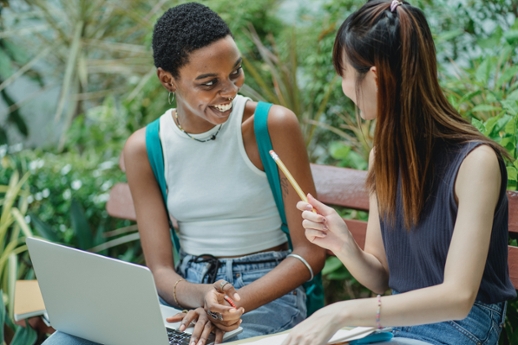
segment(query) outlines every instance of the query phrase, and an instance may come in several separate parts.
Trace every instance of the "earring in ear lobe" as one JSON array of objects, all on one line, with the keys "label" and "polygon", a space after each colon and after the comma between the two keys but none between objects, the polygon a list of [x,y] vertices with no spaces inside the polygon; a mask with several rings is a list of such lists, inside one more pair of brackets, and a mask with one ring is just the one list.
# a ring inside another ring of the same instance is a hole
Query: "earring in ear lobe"
[{"label": "earring in ear lobe", "polygon": [[168,97],[168,102],[171,106],[172,105],[172,101],[173,102],[175,97],[175,93],[173,92],[169,92]]}]

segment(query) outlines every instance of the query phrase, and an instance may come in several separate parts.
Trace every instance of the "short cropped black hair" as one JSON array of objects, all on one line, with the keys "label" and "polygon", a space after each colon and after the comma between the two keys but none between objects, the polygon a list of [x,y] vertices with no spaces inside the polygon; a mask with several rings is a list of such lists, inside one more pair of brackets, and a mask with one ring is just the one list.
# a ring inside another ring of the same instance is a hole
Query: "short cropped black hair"
[{"label": "short cropped black hair", "polygon": [[230,29],[220,16],[206,6],[198,3],[185,3],[169,9],[158,19],[154,27],[152,42],[153,57],[155,66],[169,72],[177,79],[179,75],[179,69],[183,66],[188,63],[188,55],[193,51],[209,45],[214,42],[231,34]]}]

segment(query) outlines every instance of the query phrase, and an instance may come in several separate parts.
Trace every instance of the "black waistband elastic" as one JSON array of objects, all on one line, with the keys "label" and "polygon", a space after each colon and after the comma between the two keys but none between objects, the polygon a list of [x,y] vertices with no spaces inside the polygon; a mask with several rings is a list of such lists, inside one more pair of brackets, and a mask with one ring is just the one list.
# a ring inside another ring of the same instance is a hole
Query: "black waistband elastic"
[{"label": "black waistband elastic", "polygon": [[[216,257],[210,254],[203,254],[198,256],[194,256],[188,261],[195,263],[208,263],[209,266],[201,281],[210,284],[214,283],[216,279],[218,270],[219,270],[220,266],[225,263],[221,261]],[[243,265],[256,264],[261,264],[265,263],[278,262],[282,261],[285,258],[271,258],[273,259],[268,259],[252,261],[241,262],[237,261],[233,262],[234,265],[238,265],[243,264]],[[206,277],[208,279],[205,281]]]}]

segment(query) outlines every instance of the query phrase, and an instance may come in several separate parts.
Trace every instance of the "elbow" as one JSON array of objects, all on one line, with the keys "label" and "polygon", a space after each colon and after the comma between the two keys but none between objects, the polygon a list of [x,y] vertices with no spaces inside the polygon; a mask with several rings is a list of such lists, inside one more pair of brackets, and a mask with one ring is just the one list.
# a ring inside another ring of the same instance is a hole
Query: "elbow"
[{"label": "elbow", "polygon": [[451,305],[455,308],[452,309],[452,315],[451,320],[461,320],[466,318],[470,312],[474,304],[476,298],[477,292],[469,291],[464,291],[463,293],[459,293],[454,297],[455,299]]}]

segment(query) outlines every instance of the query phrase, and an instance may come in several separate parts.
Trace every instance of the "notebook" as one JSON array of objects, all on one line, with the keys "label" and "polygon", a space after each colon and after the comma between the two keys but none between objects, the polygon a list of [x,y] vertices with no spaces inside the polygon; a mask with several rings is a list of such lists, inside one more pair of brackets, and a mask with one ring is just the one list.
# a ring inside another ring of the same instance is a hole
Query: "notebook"
[{"label": "notebook", "polygon": [[[163,345],[170,344],[168,333],[174,333],[180,323],[166,323],[165,317],[174,315],[180,311],[170,307],[160,305],[154,280],[150,270],[146,267],[33,238],[27,238],[26,241],[51,325],[54,329],[101,344],[118,345]],[[234,331],[225,333],[224,340],[228,339],[243,331],[240,327]],[[178,339],[189,335],[175,334]],[[171,342],[173,344],[184,344],[179,340]],[[186,330],[187,333],[192,332],[192,327]]]}]

